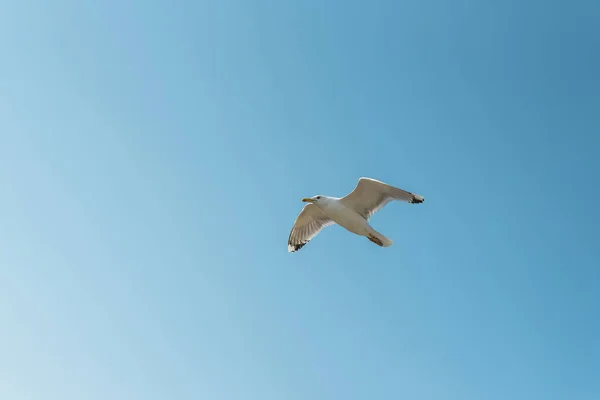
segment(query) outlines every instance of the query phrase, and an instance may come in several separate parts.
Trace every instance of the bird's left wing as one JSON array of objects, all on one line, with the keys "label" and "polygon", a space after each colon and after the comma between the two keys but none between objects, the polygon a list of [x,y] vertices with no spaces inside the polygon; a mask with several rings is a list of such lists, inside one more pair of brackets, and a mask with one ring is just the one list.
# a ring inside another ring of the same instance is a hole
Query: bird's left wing
[{"label": "bird's left wing", "polygon": [[299,250],[309,242],[324,228],[334,224],[334,221],[325,216],[318,206],[311,204],[306,205],[298,216],[290,233],[288,241],[288,252],[294,252]]},{"label": "bird's left wing", "polygon": [[424,202],[424,197],[395,187],[374,179],[364,177],[359,179],[358,183],[354,190],[340,200],[343,204],[359,213],[367,220],[380,209],[393,200],[397,200],[416,204]]}]

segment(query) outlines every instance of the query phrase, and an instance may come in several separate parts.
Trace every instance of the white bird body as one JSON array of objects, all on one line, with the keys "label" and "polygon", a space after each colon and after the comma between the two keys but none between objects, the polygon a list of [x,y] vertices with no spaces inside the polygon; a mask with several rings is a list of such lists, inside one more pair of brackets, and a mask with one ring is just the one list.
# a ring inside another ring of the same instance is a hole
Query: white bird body
[{"label": "white bird body", "polygon": [[346,196],[342,198],[323,196],[317,196],[302,199],[303,202],[312,203],[305,206],[295,222],[288,240],[288,252],[294,252],[300,249],[316,236],[324,227],[336,224],[355,234],[366,237],[374,243],[382,247],[392,246],[392,241],[374,229],[369,223],[370,217],[392,200],[397,200],[415,204],[425,202],[423,197],[370,178],[360,178],[358,183],[354,190]]},{"label": "white bird body", "polygon": [[349,208],[342,203],[339,198],[335,198],[322,196],[322,201],[316,204],[324,214],[336,223],[349,231],[358,235],[364,236],[373,230],[366,219],[355,211]]}]

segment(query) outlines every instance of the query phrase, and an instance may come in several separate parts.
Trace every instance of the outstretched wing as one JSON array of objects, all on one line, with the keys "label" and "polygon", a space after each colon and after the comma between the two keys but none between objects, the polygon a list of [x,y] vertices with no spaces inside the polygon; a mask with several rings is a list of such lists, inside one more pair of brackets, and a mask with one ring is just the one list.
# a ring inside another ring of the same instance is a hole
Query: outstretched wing
[{"label": "outstretched wing", "polygon": [[299,250],[314,238],[323,228],[334,224],[334,221],[325,216],[318,206],[311,204],[306,205],[298,216],[290,233],[288,241],[288,252],[294,252]]},{"label": "outstretched wing", "polygon": [[395,187],[374,179],[362,177],[353,191],[346,196],[340,199],[343,204],[357,212],[368,220],[374,214],[382,208],[392,200],[397,200],[415,204],[425,202],[423,197]]}]

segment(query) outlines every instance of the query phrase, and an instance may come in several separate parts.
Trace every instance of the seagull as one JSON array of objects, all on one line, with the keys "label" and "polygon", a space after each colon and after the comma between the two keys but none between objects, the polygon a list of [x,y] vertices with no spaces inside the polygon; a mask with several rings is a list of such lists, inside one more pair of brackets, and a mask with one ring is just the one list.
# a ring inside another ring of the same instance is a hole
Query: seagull
[{"label": "seagull", "polygon": [[371,178],[361,177],[353,191],[344,197],[340,198],[319,195],[308,198],[303,198],[302,202],[309,203],[302,210],[296,219],[289,236],[288,243],[288,252],[295,252],[301,249],[308,243],[324,228],[336,224],[355,234],[366,237],[372,242],[382,247],[388,247],[392,245],[393,241],[375,230],[369,223],[369,218],[391,201],[396,200],[415,204],[424,203],[424,197],[412,193]]}]

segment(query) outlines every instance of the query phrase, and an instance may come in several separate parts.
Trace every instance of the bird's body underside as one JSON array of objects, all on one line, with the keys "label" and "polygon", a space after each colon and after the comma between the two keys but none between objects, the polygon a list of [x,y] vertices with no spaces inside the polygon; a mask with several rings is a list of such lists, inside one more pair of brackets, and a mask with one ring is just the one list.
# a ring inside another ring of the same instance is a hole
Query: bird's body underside
[{"label": "bird's body underside", "polygon": [[392,241],[373,229],[367,219],[354,210],[348,207],[338,199],[332,199],[336,201],[330,201],[325,204],[322,210],[332,221],[350,232],[358,235],[367,237],[371,241],[383,247],[387,247],[391,245]]},{"label": "bird's body underside", "polygon": [[337,224],[351,232],[360,235],[366,235],[370,229],[370,225],[366,219],[355,211],[346,206],[337,199],[332,199],[323,205],[321,211]]},{"label": "bird's body underside", "polygon": [[372,215],[393,200],[404,201],[410,203],[422,203],[425,198],[370,178],[360,178],[358,184],[352,192],[343,198],[338,198],[323,196],[302,199],[308,203],[297,218],[288,240],[288,252],[294,252],[300,249],[316,236],[324,227],[336,224],[355,234],[366,237],[372,242],[382,247],[392,246],[392,241],[371,227],[369,220]]}]

